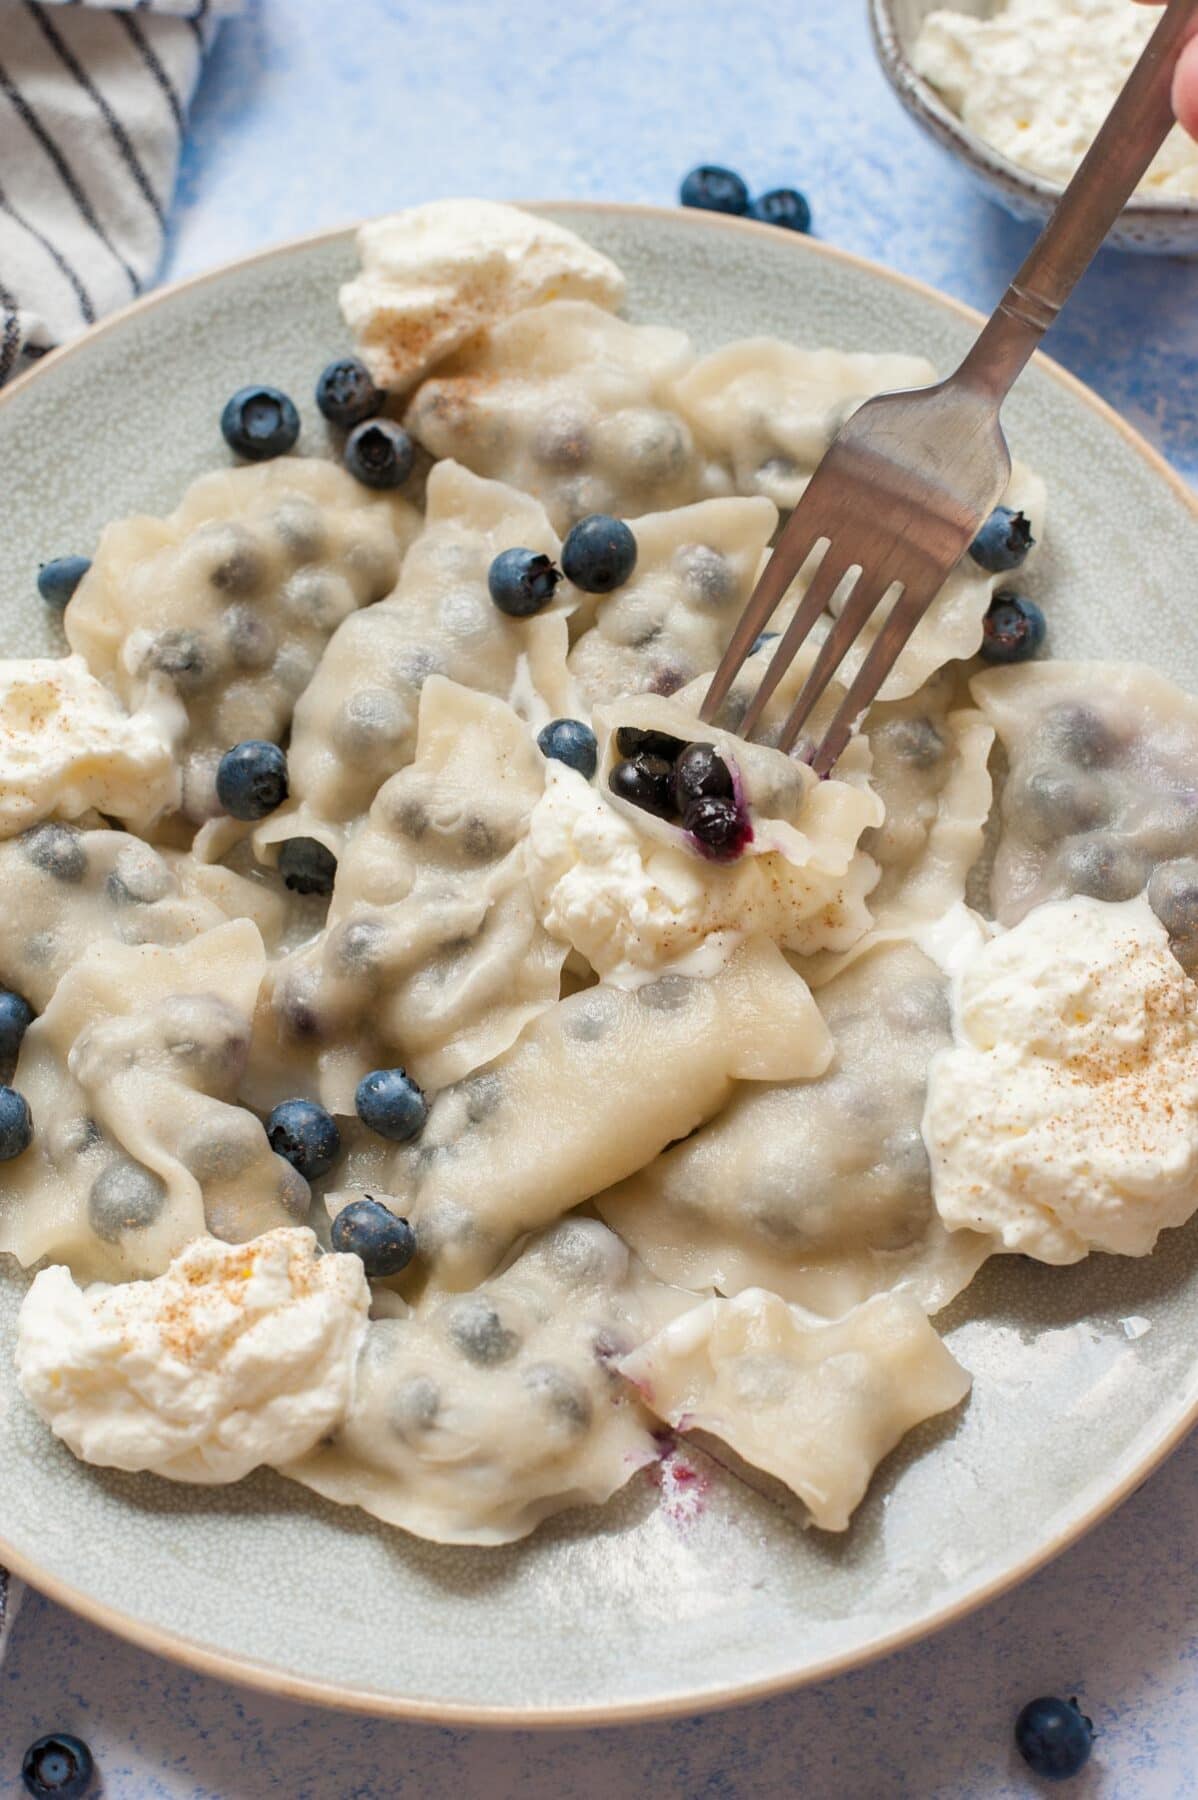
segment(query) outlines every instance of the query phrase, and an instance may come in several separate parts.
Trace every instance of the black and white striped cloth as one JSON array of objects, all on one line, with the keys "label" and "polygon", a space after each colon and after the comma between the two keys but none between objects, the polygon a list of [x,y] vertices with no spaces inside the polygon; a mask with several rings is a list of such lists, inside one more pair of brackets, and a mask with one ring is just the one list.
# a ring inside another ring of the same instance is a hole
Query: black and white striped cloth
[{"label": "black and white striped cloth", "polygon": [[139,295],[152,281],[159,265],[187,111],[220,17],[240,9],[240,0],[0,0],[0,385],[48,350]]}]

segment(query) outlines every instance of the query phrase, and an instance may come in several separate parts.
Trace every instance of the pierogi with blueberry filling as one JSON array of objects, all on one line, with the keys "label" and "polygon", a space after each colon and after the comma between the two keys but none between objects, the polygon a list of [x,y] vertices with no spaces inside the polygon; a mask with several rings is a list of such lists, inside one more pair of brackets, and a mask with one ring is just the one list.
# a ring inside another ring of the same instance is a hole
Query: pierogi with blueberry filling
[{"label": "pierogi with blueberry filling", "polygon": [[68,642],[131,709],[161,695],[175,697],[187,718],[182,760],[182,808],[197,823],[220,811],[214,788],[216,766],[223,752],[244,739],[280,739],[333,631],[352,611],[384,596],[394,586],[402,551],[420,523],[416,511],[407,501],[371,496],[344,471],[324,461],[285,457],[259,466],[220,470],[196,480],[168,518],[134,517],[109,525],[63,619]]},{"label": "pierogi with blueberry filling", "polygon": [[1113,902],[1127,901],[1148,887],[1149,897],[1190,973],[1198,964],[1198,702],[1147,665],[1108,662],[1047,662],[988,672],[970,683],[975,700],[996,729],[1009,761],[1001,806],[1002,827],[991,878],[991,902],[1000,925],[1012,926],[1040,902],[1078,894]]},{"label": "pierogi with blueberry filling", "polygon": [[970,1378],[935,1333],[917,1302],[906,1294],[878,1295],[832,1321],[804,1312],[767,1291],[749,1288],[735,1299],[714,1298],[678,1318],[618,1364],[650,1408],[676,1427],[708,1431],[728,1444],[747,1462],[783,1481],[806,1504],[813,1526],[843,1532],[879,1463],[916,1424],[956,1406],[969,1391]]},{"label": "pierogi with blueberry filling", "polygon": [[720,1114],[597,1200],[601,1215],[661,1279],[698,1291],[715,1288],[726,1295],[765,1286],[789,1300],[831,1317],[880,1291],[907,1288],[927,1311],[939,1310],[971,1280],[991,1247],[987,1237],[945,1229],[933,1204],[928,1161],[920,1130],[931,1058],[952,1042],[947,984],[939,969],[912,942],[875,944],[818,992],[817,1000],[834,1049],[828,1066],[796,1081],[738,1085]]},{"label": "pierogi with blueberry filling", "polygon": [[421,1086],[441,1088],[505,1051],[535,1014],[557,1001],[565,947],[542,929],[526,874],[524,847],[530,812],[542,793],[546,765],[527,728],[504,701],[432,676],[421,690],[416,754],[412,763],[385,782],[339,863],[326,930],[275,969],[271,1004],[280,1036],[295,1035],[295,1021],[319,1070],[320,1097],[333,1112],[352,1113],[357,1081],[371,1069],[402,1058]]},{"label": "pierogi with blueberry filling", "polygon": [[582,1216],[564,1221],[530,1240],[502,1270],[465,1295],[428,1294],[409,1315],[373,1318],[358,1363],[353,1400],[341,1429],[303,1460],[284,1465],[282,1472],[340,1503],[356,1505],[386,1521],[442,1543],[500,1544],[524,1537],[545,1517],[566,1507],[602,1503],[661,1454],[653,1419],[614,1368],[615,1361],[692,1303],[690,1297],[654,1281],[602,1223]]},{"label": "pierogi with blueberry filling", "polygon": [[516,314],[494,327],[481,345],[467,347],[418,387],[404,415],[405,426],[435,458],[453,458],[479,474],[506,481],[539,499],[563,537],[578,519],[599,512],[627,518],[685,505],[706,496],[733,491],[728,472],[699,454],[691,430],[673,403],[673,383],[694,358],[686,335],[666,326],[631,324],[584,300],[557,300]]},{"label": "pierogi with blueberry filling", "polygon": [[89,1278],[122,1280],[161,1273],[189,1240],[206,1233],[235,1243],[307,1217],[309,1186],[291,1165],[272,1152],[261,1120],[236,1103],[266,958],[260,936],[248,919],[224,923],[174,948],[93,942],[63,976],[50,1003],[25,1034],[14,1081],[31,1108],[35,1128],[32,1145],[5,1170],[0,1207],[0,1250],[12,1252],[26,1266],[52,1254]]}]

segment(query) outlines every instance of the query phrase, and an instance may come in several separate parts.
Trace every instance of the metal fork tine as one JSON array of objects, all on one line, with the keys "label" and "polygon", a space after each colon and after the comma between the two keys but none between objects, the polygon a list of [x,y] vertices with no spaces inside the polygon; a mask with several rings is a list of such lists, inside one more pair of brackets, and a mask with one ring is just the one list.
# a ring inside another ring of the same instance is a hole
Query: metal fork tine
[{"label": "metal fork tine", "polygon": [[863,571],[821,647],[815,662],[786,720],[778,741],[778,748],[788,752],[793,746],[806,720],[822,696],[852,643],[893,582],[893,577],[885,570],[880,574]]},{"label": "metal fork tine", "polygon": [[700,717],[707,723],[713,722],[761,631],[772,616],[787,589],[825,533],[820,530],[815,509],[805,505],[810,488],[800,499],[774,546],[769,559],[739,619],[723,656],[713,676],[700,710]]},{"label": "metal fork tine", "polygon": [[877,635],[827,729],[811,760],[813,769],[821,776],[827,775],[847,745],[860,718],[873,701],[892,666],[939,590],[934,586],[930,589],[908,589],[899,598]]},{"label": "metal fork tine", "polygon": [[783,635],[738,728],[741,736],[749,737],[769,701],[840,582],[852,566],[836,555],[836,545],[830,542],[801,602]]}]

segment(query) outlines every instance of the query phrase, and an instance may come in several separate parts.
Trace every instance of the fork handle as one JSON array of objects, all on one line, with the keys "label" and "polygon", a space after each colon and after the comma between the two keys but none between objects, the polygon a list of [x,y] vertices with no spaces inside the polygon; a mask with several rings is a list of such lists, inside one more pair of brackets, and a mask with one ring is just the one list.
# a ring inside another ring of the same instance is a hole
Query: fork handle
[{"label": "fork handle", "polygon": [[1198,0],[1171,0],[1084,159],[1064,191],[1053,214],[961,366],[959,375],[1000,403],[1055,318],[1149,166],[1174,122],[1170,95],[1174,70],[1185,41],[1198,27]]}]

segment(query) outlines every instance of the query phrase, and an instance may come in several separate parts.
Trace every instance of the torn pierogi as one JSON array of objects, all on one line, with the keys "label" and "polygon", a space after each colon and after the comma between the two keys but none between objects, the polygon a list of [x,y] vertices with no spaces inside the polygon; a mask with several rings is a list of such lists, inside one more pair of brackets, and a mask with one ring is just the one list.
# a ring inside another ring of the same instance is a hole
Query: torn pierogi
[{"label": "torn pierogi", "polygon": [[761,560],[777,522],[777,511],[769,501],[731,498],[713,500],[637,518],[632,525],[637,547],[636,567],[622,588],[596,601],[593,625],[580,636],[569,656],[569,669],[585,702],[591,706],[643,690],[669,695],[717,664],[754,584]]},{"label": "torn pierogi", "polygon": [[563,537],[577,520],[594,512],[630,517],[684,505],[709,495],[732,492],[728,474],[698,453],[691,431],[672,402],[673,381],[692,362],[693,349],[682,332],[663,326],[631,324],[586,301],[562,299],[521,312],[495,327],[481,346],[469,346],[418,387],[404,416],[405,426],[434,457],[456,459],[479,474],[501,479],[538,498]]},{"label": "torn pierogi", "polygon": [[970,1378],[938,1337],[915,1300],[906,1294],[878,1295],[831,1322],[806,1313],[762,1289],[748,1289],[733,1300],[713,1298],[674,1320],[618,1364],[652,1410],[676,1427],[705,1429],[731,1446],[745,1461],[783,1481],[805,1504],[815,1527],[844,1531],[877,1466],[912,1427],[957,1405],[969,1391]]},{"label": "torn pierogi", "polygon": [[421,691],[416,759],[384,784],[339,863],[326,930],[274,972],[272,1004],[278,1034],[302,1038],[319,1071],[321,1098],[333,1112],[352,1113],[356,1084],[369,1070],[399,1060],[423,1087],[441,1088],[505,1051],[535,1014],[556,1001],[566,946],[547,935],[538,918],[525,867],[525,841],[530,813],[543,791],[546,765],[525,725],[504,701],[432,676]]},{"label": "torn pierogi", "polygon": [[1014,925],[1039,903],[1076,894],[1113,902],[1129,900],[1146,888],[1181,961],[1193,973],[1198,966],[1198,703],[1165,677],[1143,664],[1106,662],[1047,662],[985,673],[970,684],[975,700],[999,734],[1009,765],[1001,806],[1002,829],[991,876],[991,900],[995,916],[1004,927]]},{"label": "torn pierogi", "polygon": [[833,1050],[824,1024],[805,984],[768,940],[751,939],[709,980],[669,973],[632,991],[603,984],[578,992],[536,1016],[504,1056],[436,1096],[419,1142],[395,1150],[386,1186],[415,1228],[420,1254],[440,1285],[467,1288],[489,1273],[520,1234],[549,1222],[649,1162],[673,1140],[686,1135],[726,1104],[735,1082],[789,1079],[820,1072]]},{"label": "torn pierogi", "polygon": [[765,1285],[785,1298],[831,1317],[879,1291],[905,1287],[928,1312],[938,1310],[968,1284],[991,1248],[987,1237],[944,1228],[933,1204],[928,1161],[920,1131],[930,1060],[952,1043],[947,984],[939,969],[912,942],[874,944],[816,994],[833,1047],[831,1064],[794,1081],[741,1085],[711,1121],[598,1199],[599,1212],[661,1279],[698,1291],[714,1288],[727,1295]]},{"label": "torn pierogi", "polygon": [[0,1246],[27,1266],[48,1255],[61,1258],[87,1278],[120,1280],[161,1273],[189,1240],[205,1233],[235,1242],[307,1217],[309,1186],[293,1167],[271,1151],[262,1122],[236,1103],[266,958],[259,933],[247,919],[220,925],[174,948],[93,942],[63,976],[50,1003],[25,1034],[14,1081],[34,1115],[32,1145],[6,1168],[0,1205]]},{"label": "torn pierogi", "polygon": [[315,675],[296,708],[289,755],[291,799],[260,827],[255,840],[260,852],[290,838],[308,835],[339,854],[346,827],[365,814],[383,781],[410,761],[415,750],[419,692],[428,675],[437,674],[501,698],[564,682],[565,614],[575,603],[566,585],[552,608],[532,618],[511,618],[495,606],[488,592],[488,571],[497,554],[518,546],[557,560],[561,546],[538,501],[500,482],[481,479],[454,462],[442,462],[433,469],[427,485],[425,527],[407,553],[397,589],[385,601],[347,618],[330,642]]},{"label": "torn pierogi", "polygon": [[201,821],[220,811],[214,788],[216,766],[224,752],[244,739],[280,739],[335,627],[355,609],[379,599],[394,586],[402,550],[420,522],[414,508],[403,499],[371,496],[345,472],[325,461],[286,457],[258,466],[217,471],[195,481],[168,517],[135,516],[106,526],[92,564],[64,614],[68,642],[131,709],[172,699],[183,713],[182,806],[190,820]]},{"label": "torn pierogi", "polygon": [[440,1543],[499,1544],[526,1536],[543,1518],[566,1507],[602,1503],[660,1454],[652,1419],[612,1364],[690,1303],[690,1297],[662,1287],[637,1266],[619,1240],[594,1219],[565,1220],[530,1241],[504,1270],[465,1295],[428,1295],[409,1316],[375,1318],[368,1327],[347,1419],[330,1440],[282,1471],[334,1501],[360,1506],[381,1519]]},{"label": "torn pierogi", "polygon": [[696,361],[674,384],[673,395],[701,450],[714,462],[729,467],[737,494],[766,496],[782,511],[793,508],[841,424],[865,399],[878,393],[925,386],[934,379],[934,367],[923,357],[804,349],[774,338],[762,337],[731,343]]}]

